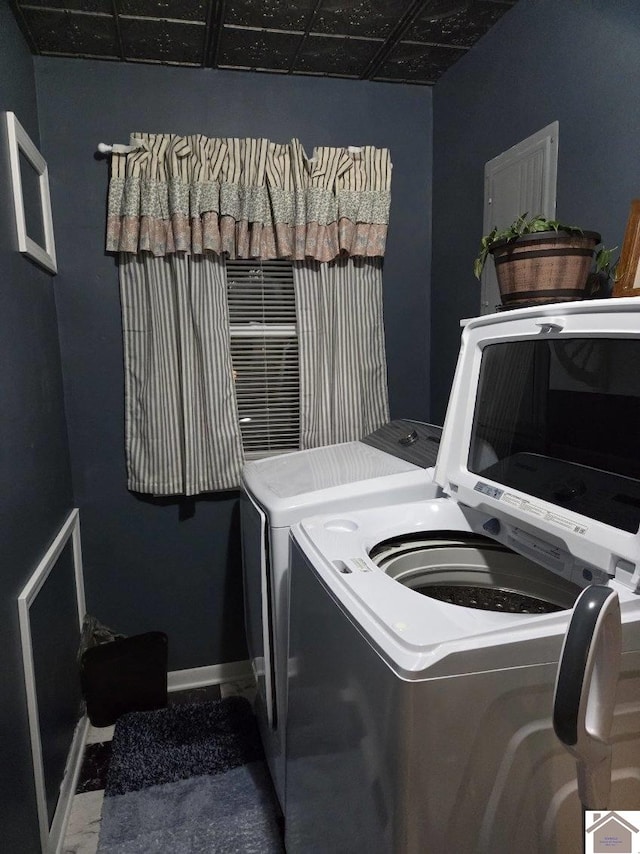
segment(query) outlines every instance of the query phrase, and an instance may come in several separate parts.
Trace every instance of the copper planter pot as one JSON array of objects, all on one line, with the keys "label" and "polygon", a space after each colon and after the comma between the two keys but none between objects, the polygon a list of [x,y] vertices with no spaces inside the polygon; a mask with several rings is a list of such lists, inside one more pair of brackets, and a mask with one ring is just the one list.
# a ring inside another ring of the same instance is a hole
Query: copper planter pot
[{"label": "copper planter pot", "polygon": [[489,251],[493,255],[502,302],[505,307],[516,307],[523,305],[580,300],[587,296],[586,287],[596,247],[602,241],[599,233],[588,231],[576,233],[548,231],[524,235],[515,239],[498,241]]}]

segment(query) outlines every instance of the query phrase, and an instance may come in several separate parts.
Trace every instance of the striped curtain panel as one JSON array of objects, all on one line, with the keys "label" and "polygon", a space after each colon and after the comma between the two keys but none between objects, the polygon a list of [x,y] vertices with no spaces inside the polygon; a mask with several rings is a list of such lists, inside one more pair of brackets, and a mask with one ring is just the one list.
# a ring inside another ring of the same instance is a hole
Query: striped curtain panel
[{"label": "striped curtain panel", "polygon": [[301,448],[309,448],[361,438],[389,420],[389,413],[382,305],[382,259],[342,258],[330,263],[309,262],[294,265],[300,368],[300,420]]},{"label": "striped curtain panel", "polygon": [[119,254],[124,340],[128,485],[131,490],[159,495],[193,494],[236,488],[240,482],[242,450],[231,361],[224,259],[290,259],[295,265],[301,373],[302,448],[359,438],[388,420],[381,298],[381,259],[384,254],[390,204],[391,161],[388,150],[372,147],[316,147],[309,158],[298,140],[282,144],[263,139],[241,139],[135,133],[127,146],[113,146],[108,199],[106,250]]},{"label": "striped curtain panel", "polygon": [[123,255],[120,259],[120,281],[124,339],[126,446],[129,490],[159,495],[194,494],[236,488],[239,482],[242,463],[242,447],[236,413],[235,390],[231,365],[224,261],[215,255],[195,257],[182,254],[158,258],[148,254],[136,256]]}]

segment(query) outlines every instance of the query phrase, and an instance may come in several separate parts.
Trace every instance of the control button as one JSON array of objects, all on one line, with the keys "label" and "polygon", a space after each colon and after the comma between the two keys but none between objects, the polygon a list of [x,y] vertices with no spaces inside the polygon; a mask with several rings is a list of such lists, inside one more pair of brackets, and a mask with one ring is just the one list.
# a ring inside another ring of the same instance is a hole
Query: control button
[{"label": "control button", "polygon": [[585,494],[587,490],[586,484],[579,478],[569,478],[565,481],[555,485],[553,489],[553,496],[559,503],[566,504],[570,503],[572,500]]},{"label": "control button", "polygon": [[496,518],[492,518],[483,524],[483,529],[488,533],[495,536],[495,535],[499,534],[501,528],[500,521]]},{"label": "control button", "polygon": [[412,432],[403,437],[399,439],[399,444],[405,446],[409,446],[415,443],[419,439],[418,434],[416,430],[413,430]]}]

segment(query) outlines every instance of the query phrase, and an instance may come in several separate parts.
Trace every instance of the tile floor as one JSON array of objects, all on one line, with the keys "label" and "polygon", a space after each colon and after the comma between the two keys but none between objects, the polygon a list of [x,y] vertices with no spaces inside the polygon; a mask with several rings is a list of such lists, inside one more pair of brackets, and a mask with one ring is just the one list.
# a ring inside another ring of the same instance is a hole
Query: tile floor
[{"label": "tile floor", "polygon": [[[102,806],[111,750],[111,741],[115,726],[101,728],[90,726],[87,737],[82,769],[74,798],[66,835],[61,854],[96,854],[99,836]],[[234,695],[242,695],[253,701],[255,693],[254,683],[250,679],[170,693],[168,699],[170,705],[181,703],[213,700]]]}]

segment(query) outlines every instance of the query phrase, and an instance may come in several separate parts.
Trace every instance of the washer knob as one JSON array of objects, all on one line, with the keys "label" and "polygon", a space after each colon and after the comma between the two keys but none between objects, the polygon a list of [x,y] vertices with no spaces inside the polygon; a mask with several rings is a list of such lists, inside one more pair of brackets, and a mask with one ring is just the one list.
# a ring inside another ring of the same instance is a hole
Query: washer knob
[{"label": "washer knob", "polygon": [[415,443],[419,439],[418,434],[416,430],[412,430],[411,433],[404,436],[398,440],[401,445],[405,446],[409,446]]}]

